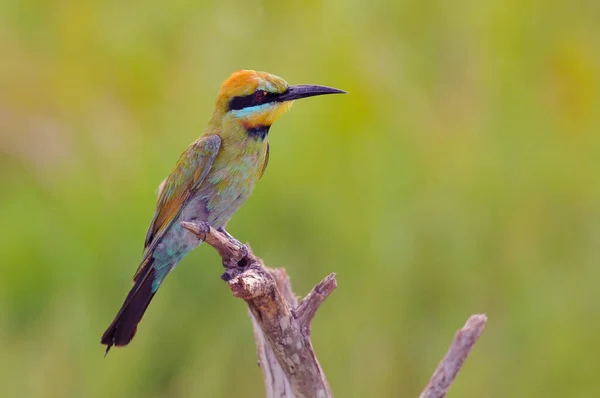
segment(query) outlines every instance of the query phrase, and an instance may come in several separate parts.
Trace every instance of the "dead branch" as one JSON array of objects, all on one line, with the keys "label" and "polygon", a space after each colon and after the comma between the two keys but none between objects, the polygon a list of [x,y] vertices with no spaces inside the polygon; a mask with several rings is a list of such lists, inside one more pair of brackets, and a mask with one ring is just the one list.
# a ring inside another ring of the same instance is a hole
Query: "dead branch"
[{"label": "dead branch", "polygon": [[246,301],[253,322],[259,362],[263,372],[268,397],[321,398],[334,397],[314,352],[310,338],[310,324],[319,307],[336,286],[335,274],[331,274],[322,281],[298,304],[285,270],[266,268],[261,259],[255,256],[250,249],[204,223],[181,222],[183,226],[217,250],[223,261],[226,270],[222,277],[227,282],[234,295]]},{"label": "dead branch", "polygon": [[483,331],[488,318],[483,314],[477,314],[471,316],[467,321],[464,327],[457,332],[445,356],[438,366],[424,390],[421,394],[419,398],[443,398],[454,381],[464,362]]},{"label": "dead branch", "polygon": [[[254,255],[249,248],[232,238],[203,223],[182,222],[182,226],[216,249],[221,257],[226,270],[222,277],[228,284],[234,296],[245,300],[253,325],[259,363],[263,372],[267,398],[333,398],[331,390],[314,352],[310,338],[310,324],[319,307],[337,286],[335,274],[330,274],[314,287],[304,299],[299,303],[291,288],[291,283],[284,269],[273,269],[265,267],[261,259]],[[484,329],[487,319],[485,315],[479,314],[470,317],[464,327],[457,332],[445,356],[438,366],[419,398],[443,398],[452,384],[471,350]]]}]

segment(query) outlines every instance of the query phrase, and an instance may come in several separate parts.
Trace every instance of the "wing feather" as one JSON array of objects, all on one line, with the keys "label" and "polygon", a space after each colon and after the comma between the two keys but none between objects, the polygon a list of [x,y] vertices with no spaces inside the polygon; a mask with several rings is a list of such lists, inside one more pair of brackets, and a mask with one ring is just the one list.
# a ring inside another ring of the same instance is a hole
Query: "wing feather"
[{"label": "wing feather", "polygon": [[[182,154],[168,177],[160,185],[155,215],[147,231],[145,242],[145,257],[158,239],[171,224],[180,212],[184,204],[195,190],[200,186],[210,170],[220,147],[221,141],[219,135],[211,135],[200,139],[191,144]],[[146,261],[142,261],[142,265],[138,269],[134,277],[134,281],[141,272]]]}]

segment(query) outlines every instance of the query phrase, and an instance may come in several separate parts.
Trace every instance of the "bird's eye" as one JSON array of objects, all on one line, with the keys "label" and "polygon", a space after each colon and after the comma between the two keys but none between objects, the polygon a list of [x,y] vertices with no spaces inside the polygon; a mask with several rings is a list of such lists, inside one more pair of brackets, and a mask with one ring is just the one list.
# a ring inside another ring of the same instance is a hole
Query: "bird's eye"
[{"label": "bird's eye", "polygon": [[255,95],[255,99],[258,101],[262,101],[267,96],[267,92],[263,90],[258,90],[260,91],[256,91],[254,95]]}]

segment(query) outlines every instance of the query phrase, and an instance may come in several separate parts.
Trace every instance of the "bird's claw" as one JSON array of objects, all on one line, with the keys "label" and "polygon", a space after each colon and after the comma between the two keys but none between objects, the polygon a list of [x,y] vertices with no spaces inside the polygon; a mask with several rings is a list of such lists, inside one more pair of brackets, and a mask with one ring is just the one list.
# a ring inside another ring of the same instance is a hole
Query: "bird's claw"
[{"label": "bird's claw", "polygon": [[210,226],[207,222],[203,221],[199,221],[198,223],[197,221],[198,232],[198,236],[201,241],[205,241],[208,234],[209,234],[210,230]]},{"label": "bird's claw", "polygon": [[233,236],[226,231],[224,227],[221,227],[217,228],[217,231],[221,233],[227,237],[230,241],[238,242]]}]

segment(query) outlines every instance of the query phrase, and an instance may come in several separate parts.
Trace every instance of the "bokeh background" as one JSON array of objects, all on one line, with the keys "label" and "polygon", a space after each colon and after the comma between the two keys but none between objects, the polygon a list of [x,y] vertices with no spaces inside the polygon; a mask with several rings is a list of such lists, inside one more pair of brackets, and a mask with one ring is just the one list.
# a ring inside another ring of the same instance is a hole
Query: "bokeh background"
[{"label": "bokeh background", "polygon": [[268,170],[249,201],[229,224],[229,231],[246,242],[272,266],[286,267],[300,296],[332,270],[338,273],[339,288],[319,311],[313,326],[313,342],[337,397],[416,397],[459,328],[471,313],[484,312],[490,317],[487,329],[450,392],[449,397],[599,397],[598,360],[600,347],[600,7],[596,1],[367,1],[254,2],[173,0],[168,2],[8,0],[0,3],[0,382],[3,397],[263,397],[264,389],[246,309],[218,278],[222,271],[218,257],[210,247],[198,248],[170,275],[150,308],[132,345],[113,350],[106,360],[98,340],[123,300],[141,255],[143,239],[154,208],[156,188],[185,147],[202,132],[221,81],[239,68],[264,70],[285,77],[291,84],[312,83],[344,88],[349,94],[301,101],[270,130],[271,158]]}]

